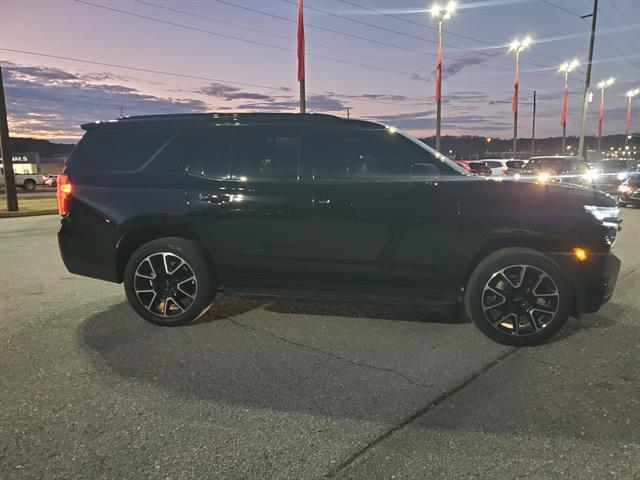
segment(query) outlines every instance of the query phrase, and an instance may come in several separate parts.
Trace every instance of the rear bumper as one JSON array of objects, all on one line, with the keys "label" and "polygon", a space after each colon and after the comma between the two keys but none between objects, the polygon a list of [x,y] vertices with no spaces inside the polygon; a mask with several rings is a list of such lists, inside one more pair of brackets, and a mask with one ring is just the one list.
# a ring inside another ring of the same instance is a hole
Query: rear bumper
[{"label": "rear bumper", "polygon": [[116,253],[115,242],[106,234],[99,236],[89,236],[85,233],[90,230],[80,222],[76,222],[68,218],[62,218],[57,237],[60,253],[64,264],[70,273],[118,283],[118,278],[116,268]]}]

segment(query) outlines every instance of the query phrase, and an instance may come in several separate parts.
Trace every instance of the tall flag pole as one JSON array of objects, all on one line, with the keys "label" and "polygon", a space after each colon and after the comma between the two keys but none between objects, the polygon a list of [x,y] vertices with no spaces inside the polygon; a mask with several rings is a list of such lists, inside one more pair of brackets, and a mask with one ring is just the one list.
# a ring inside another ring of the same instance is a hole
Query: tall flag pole
[{"label": "tall flag pole", "polygon": [[601,98],[599,110],[598,125],[598,133],[599,137],[601,137],[603,132],[604,114],[604,89],[601,89]]},{"label": "tall flag pole", "polygon": [[514,88],[512,106],[512,110],[514,119],[514,123],[513,146],[512,153],[514,158],[516,157],[517,147],[517,131],[518,109],[518,102],[519,80],[519,49],[516,53],[516,66],[514,82]]},{"label": "tall flag pole", "polygon": [[438,52],[436,70],[436,84],[435,97],[437,114],[436,123],[436,150],[441,151],[441,92],[442,70],[442,16],[439,20],[438,33]]},{"label": "tall flag pole", "polygon": [[298,78],[300,90],[300,113],[306,113],[305,75],[305,38],[304,31],[303,8],[303,0],[299,0],[298,5],[298,18],[297,41],[298,72]]},{"label": "tall flag pole", "polygon": [[564,89],[563,104],[561,118],[561,125],[563,130],[562,143],[562,154],[564,155],[565,150],[566,146],[566,128],[568,113],[568,72],[565,72],[565,84]]}]

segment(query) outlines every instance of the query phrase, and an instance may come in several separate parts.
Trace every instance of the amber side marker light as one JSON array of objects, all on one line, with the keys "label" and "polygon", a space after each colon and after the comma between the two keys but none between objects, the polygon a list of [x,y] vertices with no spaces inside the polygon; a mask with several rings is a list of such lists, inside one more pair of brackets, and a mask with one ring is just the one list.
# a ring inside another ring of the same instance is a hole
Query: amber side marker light
[{"label": "amber side marker light", "polygon": [[581,261],[581,262],[586,260],[588,256],[586,250],[582,249],[584,248],[577,247],[573,249],[573,254],[577,260]]}]

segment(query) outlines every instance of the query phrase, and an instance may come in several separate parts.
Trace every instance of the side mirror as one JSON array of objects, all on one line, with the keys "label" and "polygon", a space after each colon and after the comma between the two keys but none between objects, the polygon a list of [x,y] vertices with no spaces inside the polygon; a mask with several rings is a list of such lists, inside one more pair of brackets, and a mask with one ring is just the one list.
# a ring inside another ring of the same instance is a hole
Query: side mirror
[{"label": "side mirror", "polygon": [[436,178],[440,177],[440,172],[436,166],[432,164],[428,163],[417,163],[412,165],[411,164],[410,173],[411,177],[421,177]]}]

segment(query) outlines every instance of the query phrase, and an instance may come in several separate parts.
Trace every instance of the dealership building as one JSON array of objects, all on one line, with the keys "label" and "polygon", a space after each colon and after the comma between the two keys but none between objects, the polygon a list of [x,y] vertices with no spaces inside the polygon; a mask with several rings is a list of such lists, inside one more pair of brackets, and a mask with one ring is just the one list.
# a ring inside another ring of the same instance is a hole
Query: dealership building
[{"label": "dealership building", "polygon": [[[41,157],[38,152],[16,152],[12,154],[14,172],[17,174],[41,174],[45,175],[60,174],[64,167],[68,155],[63,155],[48,157]],[[2,163],[2,157],[0,157],[0,163]]]}]

